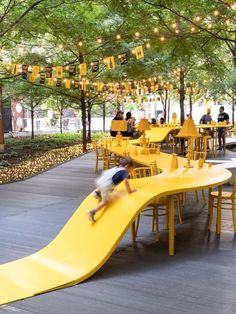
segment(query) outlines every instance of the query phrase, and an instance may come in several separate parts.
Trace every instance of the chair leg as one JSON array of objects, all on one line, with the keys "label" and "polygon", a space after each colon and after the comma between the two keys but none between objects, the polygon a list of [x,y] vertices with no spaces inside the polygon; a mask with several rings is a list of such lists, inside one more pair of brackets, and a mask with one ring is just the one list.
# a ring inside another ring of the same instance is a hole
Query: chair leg
[{"label": "chair leg", "polygon": [[95,169],[95,173],[97,173],[98,169],[98,158],[96,157]]},{"label": "chair leg", "polygon": [[156,232],[156,241],[159,241],[159,224],[158,211],[158,207],[156,203],[155,206],[156,208],[155,209],[156,215],[155,213],[155,218]]},{"label": "chair leg", "polygon": [[179,224],[182,224],[182,208],[180,202],[180,196],[178,193],[177,198],[177,202],[178,216]]},{"label": "chair leg", "polygon": [[212,224],[213,216],[213,209],[214,197],[211,195],[209,195],[209,209],[208,207],[209,218],[208,229],[210,230]]},{"label": "chair leg", "polygon": [[196,189],[195,194],[197,203],[199,201],[198,192]]},{"label": "chair leg", "polygon": [[212,191],[212,188],[209,188],[208,193],[208,215],[210,215],[210,195]]},{"label": "chair leg", "polygon": [[206,201],[205,192],[206,191],[202,190],[202,197],[204,205],[206,205],[207,202]]},{"label": "chair leg", "polygon": [[138,216],[134,221],[131,228],[131,237],[133,242],[137,241],[136,240],[138,230],[139,226],[140,219],[140,215],[138,215]]},{"label": "chair leg", "polygon": [[182,193],[183,201],[183,208],[186,204],[186,193],[184,193],[186,192]]},{"label": "chair leg", "polygon": [[232,215],[234,230],[235,233],[236,231],[236,227],[235,212],[235,202],[233,198],[232,203]]},{"label": "chair leg", "polygon": [[166,207],[166,215],[163,217],[165,217],[164,220],[165,230],[168,230],[169,228],[169,216],[168,218],[169,214],[168,211],[168,207]]},{"label": "chair leg", "polygon": [[218,191],[217,208],[217,220],[216,229],[216,233],[218,236],[221,232],[221,213],[222,197],[222,186],[218,186]]},{"label": "chair leg", "polygon": [[155,205],[153,205],[152,214],[152,226],[151,229],[153,233],[155,230],[156,218],[156,214],[157,216]]}]

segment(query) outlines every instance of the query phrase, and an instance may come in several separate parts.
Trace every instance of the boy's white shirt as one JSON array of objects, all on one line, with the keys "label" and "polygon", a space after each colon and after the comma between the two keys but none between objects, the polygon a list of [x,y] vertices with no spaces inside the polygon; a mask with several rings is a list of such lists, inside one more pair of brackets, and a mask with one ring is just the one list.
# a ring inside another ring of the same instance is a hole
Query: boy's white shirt
[{"label": "boy's white shirt", "polygon": [[115,174],[116,173],[121,170],[126,170],[126,168],[122,167],[115,167],[110,169],[109,169],[103,172],[100,177],[98,177],[96,181],[95,181],[98,188],[101,189],[105,189],[114,186],[112,179],[112,178]]}]

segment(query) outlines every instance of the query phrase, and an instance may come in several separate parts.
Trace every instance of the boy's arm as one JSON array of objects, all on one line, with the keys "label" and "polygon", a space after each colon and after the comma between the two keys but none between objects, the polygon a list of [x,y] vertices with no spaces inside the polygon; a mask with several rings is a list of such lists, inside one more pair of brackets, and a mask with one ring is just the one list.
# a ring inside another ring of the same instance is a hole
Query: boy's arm
[{"label": "boy's arm", "polygon": [[126,178],[125,177],[124,181],[126,188],[126,189],[129,194],[135,192],[137,191],[135,189],[131,189],[129,183],[128,179]]}]

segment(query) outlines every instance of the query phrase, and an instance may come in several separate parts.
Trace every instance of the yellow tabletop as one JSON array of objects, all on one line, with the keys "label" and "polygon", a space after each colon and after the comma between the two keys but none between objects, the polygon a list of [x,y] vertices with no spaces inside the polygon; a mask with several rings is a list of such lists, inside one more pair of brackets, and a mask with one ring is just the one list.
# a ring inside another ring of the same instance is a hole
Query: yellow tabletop
[{"label": "yellow tabletop", "polygon": [[232,126],[229,124],[220,124],[216,123],[218,124],[202,124],[196,125],[197,128],[208,129],[212,129],[216,128],[214,129],[221,128],[228,128]]},{"label": "yellow tabletop", "polygon": [[[170,168],[172,156],[173,155],[161,152],[159,153],[161,154],[151,154],[153,153],[147,154],[140,154],[143,150],[143,148],[138,146],[122,144],[122,146],[116,146],[115,142],[111,144],[113,145],[107,147],[107,150],[119,156],[123,156],[126,154],[124,153],[129,153],[130,157],[137,163],[147,166],[149,166],[151,162],[156,161],[157,165],[158,168],[161,169]],[[183,167],[186,163],[186,158],[181,157],[177,156],[178,162],[179,167]],[[135,150],[139,154],[137,155],[135,154]],[[129,142],[133,143],[132,141]],[[195,163],[197,162],[192,162]]]},{"label": "yellow tabletop", "polygon": [[[153,142],[163,142],[169,133],[175,130],[179,130],[180,128],[180,126],[164,126],[162,127],[151,127],[151,129],[146,131],[145,132],[146,138],[148,138],[150,143]],[[140,142],[140,137],[139,139],[131,140],[130,142],[133,144],[139,144]]]}]

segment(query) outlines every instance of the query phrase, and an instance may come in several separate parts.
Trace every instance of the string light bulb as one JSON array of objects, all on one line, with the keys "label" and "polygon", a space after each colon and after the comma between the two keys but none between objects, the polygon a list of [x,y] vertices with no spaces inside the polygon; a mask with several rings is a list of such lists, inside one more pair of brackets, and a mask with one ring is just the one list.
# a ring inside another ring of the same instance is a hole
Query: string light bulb
[{"label": "string light bulb", "polygon": [[135,37],[139,37],[140,35],[139,31],[138,33],[137,31],[135,34]]},{"label": "string light bulb", "polygon": [[146,48],[150,48],[151,47],[150,43],[147,43],[146,46]]},{"label": "string light bulb", "polygon": [[63,44],[59,44],[59,48],[62,49],[63,48]]},{"label": "string light bulb", "polygon": [[83,42],[81,41],[80,40],[78,44],[80,48],[81,47],[83,46]]},{"label": "string light bulb", "polygon": [[165,38],[164,36],[161,36],[160,39],[162,42],[166,39]]},{"label": "string light bulb", "polygon": [[154,33],[158,33],[158,28],[154,28]]},{"label": "string light bulb", "polygon": [[102,39],[100,38],[98,38],[97,41],[100,45],[102,43]]},{"label": "string light bulb", "polygon": [[116,37],[117,40],[120,40],[121,39],[121,35],[119,34],[117,34]]},{"label": "string light bulb", "polygon": [[219,15],[219,11],[217,10],[216,10],[213,12],[214,16],[218,16]]}]

